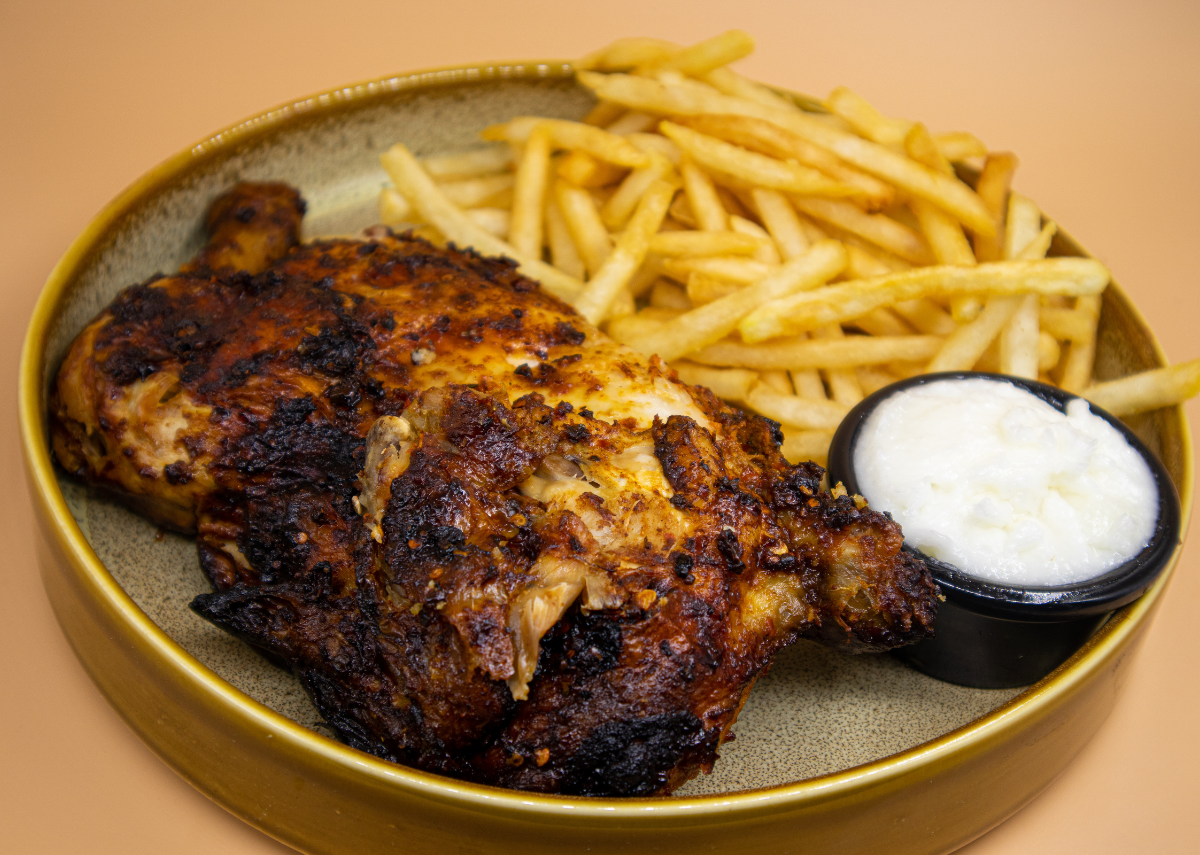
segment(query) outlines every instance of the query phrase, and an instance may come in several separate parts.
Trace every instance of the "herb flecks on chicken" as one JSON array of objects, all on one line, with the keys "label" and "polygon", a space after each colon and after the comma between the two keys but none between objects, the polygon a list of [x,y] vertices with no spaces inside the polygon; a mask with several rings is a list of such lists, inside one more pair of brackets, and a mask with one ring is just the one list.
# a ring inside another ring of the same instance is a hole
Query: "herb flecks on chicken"
[{"label": "herb flecks on chicken", "polygon": [[157,521],[197,534],[201,564],[216,592],[195,598],[194,611],[293,668],[322,714],[348,744],[382,758],[480,782],[546,792],[625,796],[668,792],[712,764],[755,680],[780,649],[803,635],[847,651],[883,650],[930,634],[937,592],[924,566],[902,552],[900,528],[853,498],[820,492],[821,469],[813,464],[787,465],[774,423],[730,409],[703,388],[683,386],[665,365],[614,343],[506,262],[380,230],[373,239],[297,243],[303,203],[283,185],[240,185],[215,205],[207,223],[214,240],[184,271],[131,287],[80,334],[61,367],[52,402],[54,452],[65,469],[121,496]]}]

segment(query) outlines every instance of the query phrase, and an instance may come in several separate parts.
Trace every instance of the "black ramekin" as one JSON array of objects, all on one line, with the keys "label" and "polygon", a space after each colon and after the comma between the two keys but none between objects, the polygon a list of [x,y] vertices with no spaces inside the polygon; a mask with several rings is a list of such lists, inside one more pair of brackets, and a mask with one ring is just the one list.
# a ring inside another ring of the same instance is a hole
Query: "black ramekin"
[{"label": "black ramekin", "polygon": [[[1159,514],[1154,535],[1146,547],[1130,560],[1100,576],[1079,583],[1057,586],[1011,587],[974,579],[951,565],[904,546],[927,563],[946,600],[939,604],[934,637],[894,651],[894,655],[926,674],[951,683],[980,688],[1005,688],[1033,684],[1067,659],[1118,608],[1136,599],[1156,580],[1180,540],[1181,513],[1178,495],[1165,467],[1122,421],[1092,404],[1091,411],[1113,425],[1148,462],[1159,494]],[[866,419],[883,400],[905,389],[942,380],[981,379],[1007,383],[1028,391],[1061,411],[1078,396],[1039,382],[984,372],[948,372],[916,376],[880,389],[853,408],[835,433],[828,455],[829,484],[843,483],[850,493],[860,493],[852,458],[855,444]]]}]

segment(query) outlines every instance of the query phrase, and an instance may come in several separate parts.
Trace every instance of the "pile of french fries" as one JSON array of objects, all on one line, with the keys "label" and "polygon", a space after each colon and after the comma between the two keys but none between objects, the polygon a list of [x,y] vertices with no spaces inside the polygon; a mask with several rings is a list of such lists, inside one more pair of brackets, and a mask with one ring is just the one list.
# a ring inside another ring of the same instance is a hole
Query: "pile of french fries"
[{"label": "pile of french fries", "polygon": [[1200,392],[1200,360],[1100,384],[1092,381],[1098,317],[1109,271],[1096,259],[1046,257],[1057,229],[1030,199],[1010,190],[1017,159],[961,132],[931,134],[921,123],[885,116],[851,90],[839,87],[821,104],[793,100],[737,74],[728,66],[754,49],[749,35],[732,31],[689,47],[643,38],[620,40],[576,63],[578,80],[597,94],[598,105],[581,121],[522,116],[482,132],[491,147],[419,160],[399,144],[381,158],[393,183],[379,197],[382,222],[518,261],[520,269],[624,344],[667,360],[685,382],[708,386],[722,398],[782,423],[787,458],[824,460],[832,433],[852,406],[878,388],[923,372],[983,369],[1054,383],[1121,416],[1174,404]]}]

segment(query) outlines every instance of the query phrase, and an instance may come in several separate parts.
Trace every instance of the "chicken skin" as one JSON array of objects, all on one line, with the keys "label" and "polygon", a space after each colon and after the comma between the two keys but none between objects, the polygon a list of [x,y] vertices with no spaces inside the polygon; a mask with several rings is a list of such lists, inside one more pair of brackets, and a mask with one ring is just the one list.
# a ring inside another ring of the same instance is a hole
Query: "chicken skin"
[{"label": "chicken skin", "polygon": [[728,407],[703,388],[683,385],[666,365],[615,343],[507,262],[377,228],[369,239],[298,242],[303,201],[284,185],[243,183],[213,205],[208,246],[179,273],[130,287],[77,337],[60,370],[51,400],[53,450],[64,468],[165,524],[197,535],[200,562],[215,591],[195,598],[192,609],[294,671],[324,718],[349,745],[381,758],[473,781],[541,792],[622,796],[667,793],[712,764],[753,684],[778,650],[804,635],[849,652],[885,650],[931,634],[938,593],[924,564],[903,551],[900,527],[855,497],[822,493],[816,464],[789,465],[780,455],[778,425]]}]

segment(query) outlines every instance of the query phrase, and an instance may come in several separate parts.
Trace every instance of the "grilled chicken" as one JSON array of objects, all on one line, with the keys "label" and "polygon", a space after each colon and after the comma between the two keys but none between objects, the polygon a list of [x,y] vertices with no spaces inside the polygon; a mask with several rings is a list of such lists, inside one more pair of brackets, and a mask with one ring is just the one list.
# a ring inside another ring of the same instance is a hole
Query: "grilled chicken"
[{"label": "grilled chicken", "polygon": [[937,592],[924,565],[902,551],[899,526],[855,497],[820,492],[821,468],[781,458],[777,424],[730,408],[702,388],[685,386],[665,364],[617,345],[509,263],[380,229],[364,240],[297,241],[304,203],[285,185],[243,184],[217,202],[209,216],[210,244],[183,271],[128,288],[77,337],[59,372],[51,404],[54,453],[68,471],[123,498],[159,522],[197,535],[200,560],[215,592],[195,598],[193,610],[294,670],[324,718],[350,746],[403,764],[507,788],[592,795],[667,793],[712,764],[752,686],[777,651],[803,635],[849,652],[884,650],[931,633]]}]

